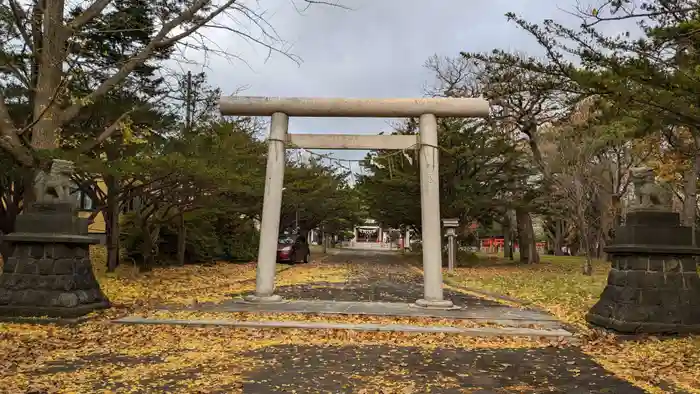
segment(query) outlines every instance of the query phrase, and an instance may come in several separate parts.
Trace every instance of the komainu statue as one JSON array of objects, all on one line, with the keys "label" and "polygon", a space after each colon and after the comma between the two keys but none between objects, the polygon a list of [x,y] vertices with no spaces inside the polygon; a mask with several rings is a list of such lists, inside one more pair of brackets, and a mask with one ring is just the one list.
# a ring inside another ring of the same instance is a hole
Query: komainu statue
[{"label": "komainu statue", "polygon": [[70,197],[72,181],[71,176],[74,171],[74,162],[65,160],[54,159],[51,164],[50,170],[48,173],[42,170],[37,173],[34,183],[34,191],[37,203],[49,203],[70,202]]},{"label": "komainu statue", "polygon": [[631,178],[634,188],[635,199],[629,208],[635,210],[672,210],[671,206],[672,198],[670,189],[664,184],[660,184],[655,181],[655,175],[652,169],[645,167],[633,168],[631,172]]}]

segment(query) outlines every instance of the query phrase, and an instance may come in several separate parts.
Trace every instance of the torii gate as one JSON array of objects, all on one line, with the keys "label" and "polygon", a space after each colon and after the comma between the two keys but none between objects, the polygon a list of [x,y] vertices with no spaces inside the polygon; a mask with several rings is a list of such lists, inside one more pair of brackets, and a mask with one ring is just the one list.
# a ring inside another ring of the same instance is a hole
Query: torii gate
[{"label": "torii gate", "polygon": [[[256,277],[256,294],[245,298],[247,302],[266,303],[283,302],[282,297],[274,293],[275,287],[276,258],[285,165],[285,145],[288,141],[295,148],[320,149],[367,149],[402,150],[417,146],[420,150],[420,178],[421,190],[424,287],[424,297],[414,303],[418,307],[448,309],[454,307],[450,300],[445,300],[443,293],[439,174],[438,155],[437,117],[489,117],[489,105],[486,100],[478,98],[365,99],[238,97],[221,97],[219,104],[221,114],[231,116],[271,116],[263,207]],[[419,117],[419,135],[360,135],[288,134],[289,116],[310,117]]]}]

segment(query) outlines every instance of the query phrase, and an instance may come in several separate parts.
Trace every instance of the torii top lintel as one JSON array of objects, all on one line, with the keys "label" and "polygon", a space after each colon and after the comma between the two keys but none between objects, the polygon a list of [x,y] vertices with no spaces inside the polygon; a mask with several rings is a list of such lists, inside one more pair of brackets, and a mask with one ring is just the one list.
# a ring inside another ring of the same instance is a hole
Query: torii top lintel
[{"label": "torii top lintel", "polygon": [[426,114],[430,114],[440,117],[488,117],[490,112],[489,102],[481,98],[409,98],[369,99],[347,98],[285,98],[242,96],[221,97],[219,103],[221,115],[237,116],[270,116],[274,113],[283,113],[289,116],[308,117],[416,117]]}]

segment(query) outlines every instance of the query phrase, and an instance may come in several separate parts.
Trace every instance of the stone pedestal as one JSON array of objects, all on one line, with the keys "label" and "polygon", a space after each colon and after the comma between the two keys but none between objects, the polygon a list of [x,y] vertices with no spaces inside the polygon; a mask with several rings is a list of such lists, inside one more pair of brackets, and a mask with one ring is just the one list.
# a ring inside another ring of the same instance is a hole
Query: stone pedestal
[{"label": "stone pedestal", "polygon": [[700,248],[692,247],[692,228],[680,226],[678,213],[654,211],[637,211],[628,213],[626,225],[617,229],[614,241],[605,251],[611,255],[612,267],[608,277],[608,283],[599,300],[586,316],[587,322],[623,333],[691,333],[700,332],[700,277],[697,270],[696,256],[700,255]]},{"label": "stone pedestal", "polygon": [[70,203],[35,203],[28,207],[26,212],[18,216],[15,232],[2,237],[8,249],[8,257],[3,266],[3,271],[0,277],[0,315],[37,317],[41,316],[71,318],[82,316],[95,310],[109,307],[110,303],[102,292],[93,272],[89,252],[89,245],[98,243],[99,239],[87,235],[87,221],[78,217]]}]

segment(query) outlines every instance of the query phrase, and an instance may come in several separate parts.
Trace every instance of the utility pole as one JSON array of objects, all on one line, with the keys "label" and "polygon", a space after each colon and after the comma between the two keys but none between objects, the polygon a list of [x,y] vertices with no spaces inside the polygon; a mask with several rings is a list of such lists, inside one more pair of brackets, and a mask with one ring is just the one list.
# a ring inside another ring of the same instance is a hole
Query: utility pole
[{"label": "utility pole", "polygon": [[185,105],[186,116],[185,123],[185,133],[191,133],[192,127],[194,107],[193,97],[192,90],[192,75],[191,71],[188,71],[186,77]]},{"label": "utility pole", "polygon": [[296,207],[295,216],[295,231],[298,231],[299,227],[299,211],[298,207]]}]

